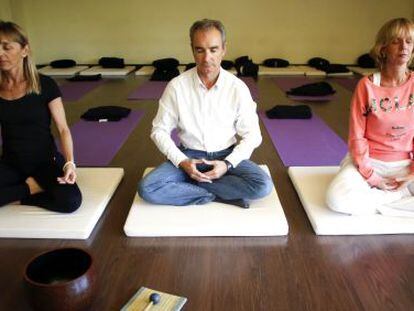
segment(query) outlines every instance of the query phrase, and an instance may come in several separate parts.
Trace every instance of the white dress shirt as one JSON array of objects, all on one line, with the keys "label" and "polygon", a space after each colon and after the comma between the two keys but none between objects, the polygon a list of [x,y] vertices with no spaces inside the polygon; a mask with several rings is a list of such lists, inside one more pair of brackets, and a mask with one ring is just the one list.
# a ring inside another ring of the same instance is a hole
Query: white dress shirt
[{"label": "white dress shirt", "polygon": [[192,68],[170,81],[161,97],[157,114],[153,122],[151,137],[161,152],[177,167],[181,161],[187,159],[186,155],[177,147],[171,137],[172,130],[176,128],[178,132],[178,136],[182,145],[187,148],[209,152],[221,151],[237,143],[236,135],[240,138],[232,153],[225,158],[235,167],[243,160],[249,159],[254,149],[260,145],[262,139],[256,111],[256,104],[253,100],[249,90],[245,83],[232,74],[221,68],[218,79],[213,87],[208,90],[200,80],[196,68]]}]

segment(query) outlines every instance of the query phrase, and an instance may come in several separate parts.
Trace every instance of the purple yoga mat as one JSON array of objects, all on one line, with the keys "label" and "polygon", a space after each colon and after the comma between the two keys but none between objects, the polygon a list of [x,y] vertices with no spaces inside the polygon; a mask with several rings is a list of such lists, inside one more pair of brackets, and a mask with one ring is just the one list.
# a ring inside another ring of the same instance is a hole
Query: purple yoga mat
[{"label": "purple yoga mat", "polygon": [[156,100],[160,99],[165,88],[168,83],[169,82],[161,81],[147,81],[137,87],[128,97],[128,100]]},{"label": "purple yoga mat", "polygon": [[[282,91],[286,92],[293,88],[301,86],[305,84],[314,83],[324,81],[321,79],[312,79],[304,77],[276,77],[272,79],[276,84]],[[299,101],[328,101],[332,100],[336,98],[335,94],[331,95],[321,96],[298,96],[286,95],[291,99]]]},{"label": "purple yoga mat", "polygon": [[127,139],[130,134],[144,114],[144,112],[139,110],[132,110],[128,117],[116,122],[100,122],[80,120],[71,127],[71,131],[74,143],[74,157],[77,164],[81,166],[107,166]]},{"label": "purple yoga mat", "polygon": [[74,101],[78,100],[89,92],[91,91],[105,82],[104,80],[99,80],[97,81],[79,81],[73,82],[69,81],[59,86],[60,89],[62,93],[62,97],[63,101]]},{"label": "purple yoga mat", "polygon": [[301,120],[295,119],[268,119],[264,112],[260,112],[259,115],[264,124],[279,155],[286,167],[293,166],[338,166],[348,151],[346,143],[323,122],[320,118],[315,115],[310,119]]},{"label": "purple yoga mat", "polygon": [[329,78],[329,82],[330,81],[334,82],[340,85],[346,89],[353,92],[360,79],[360,77],[346,78],[332,77],[334,78]]}]

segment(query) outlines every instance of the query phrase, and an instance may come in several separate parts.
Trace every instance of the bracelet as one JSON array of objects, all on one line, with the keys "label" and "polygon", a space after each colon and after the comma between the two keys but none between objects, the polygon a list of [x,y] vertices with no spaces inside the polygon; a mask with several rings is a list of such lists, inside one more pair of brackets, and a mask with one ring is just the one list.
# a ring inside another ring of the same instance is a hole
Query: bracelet
[{"label": "bracelet", "polygon": [[67,161],[64,165],[62,169],[64,172],[65,170],[65,168],[70,164],[72,164],[75,170],[76,168],[76,164],[72,161]]}]

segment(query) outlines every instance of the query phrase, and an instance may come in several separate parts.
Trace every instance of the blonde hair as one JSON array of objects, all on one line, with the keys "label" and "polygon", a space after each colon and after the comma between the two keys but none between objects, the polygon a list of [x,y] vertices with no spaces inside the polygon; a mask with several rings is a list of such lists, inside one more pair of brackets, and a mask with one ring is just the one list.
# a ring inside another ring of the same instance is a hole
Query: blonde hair
[{"label": "blonde hair", "polygon": [[[386,59],[386,55],[383,54],[382,49],[392,42],[394,39],[404,37],[408,35],[414,42],[414,24],[411,20],[404,18],[397,18],[389,21],[384,24],[381,28],[377,34],[375,43],[370,53],[380,69],[382,68],[385,63]],[[413,51],[411,51],[411,57],[408,63],[409,67],[413,59]]]},{"label": "blonde hair", "polygon": [[[24,77],[27,82],[27,87],[26,94],[33,93],[40,94],[41,88],[39,80],[39,76],[35,65],[31,56],[30,47],[27,55],[23,61],[23,71]],[[0,21],[0,38],[6,38],[13,42],[17,42],[22,47],[29,47],[29,44],[28,38],[20,26],[12,22]],[[0,85],[3,81],[2,73],[0,70]]]}]

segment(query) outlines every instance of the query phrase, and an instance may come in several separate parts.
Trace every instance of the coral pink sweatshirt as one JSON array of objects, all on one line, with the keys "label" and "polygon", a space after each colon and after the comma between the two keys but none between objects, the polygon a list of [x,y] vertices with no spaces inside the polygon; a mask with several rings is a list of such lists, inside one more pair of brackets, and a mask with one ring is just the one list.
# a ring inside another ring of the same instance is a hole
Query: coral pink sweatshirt
[{"label": "coral pink sweatshirt", "polygon": [[[355,89],[351,103],[349,134],[349,150],[355,165],[361,174],[371,186],[377,186],[382,178],[374,172],[371,163],[370,158],[388,162],[393,161],[398,161],[406,159],[412,159],[414,131],[414,73],[412,73],[405,83],[397,87],[382,87],[374,85],[367,77],[362,78]],[[414,161],[411,164],[411,171],[414,172]]]}]

